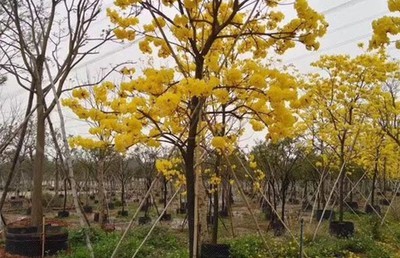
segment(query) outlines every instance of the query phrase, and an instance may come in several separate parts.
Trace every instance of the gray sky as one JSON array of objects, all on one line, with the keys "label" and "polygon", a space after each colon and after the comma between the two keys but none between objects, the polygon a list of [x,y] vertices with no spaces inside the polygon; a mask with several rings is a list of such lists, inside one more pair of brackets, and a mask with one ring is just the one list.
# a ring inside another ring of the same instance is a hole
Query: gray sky
[{"label": "gray sky", "polygon": [[[309,0],[309,4],[316,10],[324,14],[329,24],[329,28],[325,37],[320,40],[321,46],[317,52],[306,51],[303,46],[299,46],[294,49],[290,50],[284,55],[280,57],[284,64],[292,63],[303,72],[308,72],[313,70],[309,67],[309,63],[318,59],[319,55],[324,54],[339,54],[344,53],[354,55],[361,53],[356,44],[363,41],[366,45],[372,33],[371,22],[375,19],[389,13],[386,0]],[[129,60],[133,61],[137,63],[137,70],[145,67],[146,61],[143,55],[139,54],[138,49],[136,44],[128,43],[103,46],[98,56],[89,57],[74,70],[71,78],[94,76],[100,73],[102,69],[119,62]],[[20,102],[22,106],[27,97],[27,93],[14,84],[15,82],[10,78],[9,82],[1,90],[1,95],[2,101],[13,103]],[[70,134],[88,135],[86,124],[78,120],[70,111],[65,112],[66,119],[67,131]],[[95,24],[93,28],[94,33],[99,33],[101,29],[107,26],[108,20],[105,16],[104,12]],[[240,145],[252,144],[255,139],[259,138],[259,134],[254,134],[250,132],[245,135]],[[398,57],[399,50],[396,50],[391,47],[388,52],[394,57]],[[112,0],[105,0],[104,8],[112,6]],[[55,114],[53,114],[56,127],[59,125]],[[160,61],[165,63],[167,66],[167,61]],[[293,2],[293,0],[289,0],[286,2]]]}]

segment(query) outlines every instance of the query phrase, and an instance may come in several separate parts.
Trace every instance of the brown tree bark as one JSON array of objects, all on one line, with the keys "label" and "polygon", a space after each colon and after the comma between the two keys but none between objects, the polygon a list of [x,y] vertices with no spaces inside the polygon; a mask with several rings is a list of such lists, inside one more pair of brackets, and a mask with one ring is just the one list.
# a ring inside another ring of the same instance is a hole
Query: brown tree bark
[{"label": "brown tree bark", "polygon": [[42,88],[39,83],[35,88],[36,89],[37,105],[37,118],[36,151],[34,161],[33,174],[32,203],[31,218],[32,222],[32,226],[40,226],[42,223],[43,212],[42,201],[42,188],[43,174],[44,164],[45,132],[45,108],[43,104],[43,97],[44,99]]}]

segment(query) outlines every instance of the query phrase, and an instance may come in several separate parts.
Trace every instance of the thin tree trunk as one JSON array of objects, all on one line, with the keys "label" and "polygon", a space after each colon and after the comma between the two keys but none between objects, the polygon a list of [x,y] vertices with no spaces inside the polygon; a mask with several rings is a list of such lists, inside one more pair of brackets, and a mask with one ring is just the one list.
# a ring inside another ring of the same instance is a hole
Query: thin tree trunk
[{"label": "thin tree trunk", "polygon": [[371,199],[371,206],[374,207],[375,203],[375,191],[377,178],[378,172],[378,165],[376,160],[374,171],[372,182]]},{"label": "thin tree trunk", "polygon": [[165,177],[163,179],[163,204],[164,208],[166,207],[167,203],[167,181]]},{"label": "thin tree trunk", "polygon": [[36,91],[37,105],[37,119],[36,150],[35,154],[33,170],[33,180],[32,203],[31,218],[32,222],[32,226],[36,226],[39,228],[42,223],[43,219],[42,194],[42,187],[44,164],[44,157],[45,135],[45,112],[43,103],[44,99],[42,89],[40,84],[35,87]]},{"label": "thin tree trunk", "polygon": [[[212,240],[212,244],[217,244],[218,234],[218,224],[219,200],[218,185],[214,185],[213,202],[213,216],[214,214],[213,221]],[[221,155],[218,155],[217,158],[215,165],[215,173],[216,177],[219,177],[220,173],[221,157]]]},{"label": "thin tree trunk", "polygon": [[124,180],[121,180],[121,197],[122,209],[122,213],[124,212],[125,206],[125,184]]},{"label": "thin tree trunk", "polygon": [[105,223],[105,219],[104,221],[105,215],[105,205],[107,205],[106,203],[104,183],[104,159],[102,153],[99,161],[97,170],[98,174],[97,177],[98,181],[98,186],[99,206],[99,224],[102,225]]},{"label": "thin tree trunk", "polygon": [[54,191],[56,196],[58,195],[59,189],[59,168],[58,159],[58,155],[56,155],[55,166],[56,164],[55,177],[55,184]]},{"label": "thin tree trunk", "polygon": [[[193,107],[192,118],[191,118],[186,151],[184,155],[185,159],[185,173],[186,177],[187,197],[188,220],[189,232],[189,258],[197,257],[197,253],[194,253],[194,250],[198,250],[197,249],[198,242],[194,243],[195,225],[194,221],[195,215],[195,180],[194,161],[196,145],[197,127],[198,127],[200,111],[199,100],[196,96],[191,100]],[[194,247],[196,244],[196,248]]]},{"label": "thin tree trunk", "polygon": [[344,204],[344,182],[346,171],[345,167],[344,166],[344,158],[342,154],[341,161],[341,166],[340,166],[342,169],[340,176],[339,183],[339,222],[341,223],[343,222]]}]

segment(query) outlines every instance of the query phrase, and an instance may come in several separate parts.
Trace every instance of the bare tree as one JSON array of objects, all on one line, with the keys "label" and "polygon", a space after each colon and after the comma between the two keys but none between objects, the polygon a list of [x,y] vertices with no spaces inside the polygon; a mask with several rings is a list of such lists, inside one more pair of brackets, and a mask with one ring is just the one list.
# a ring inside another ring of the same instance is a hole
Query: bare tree
[{"label": "bare tree", "polygon": [[0,9],[9,20],[10,24],[3,24],[4,28],[3,34],[0,38],[0,53],[5,59],[0,67],[15,77],[19,86],[28,91],[31,95],[29,102],[30,107],[29,112],[33,109],[32,102],[36,100],[36,142],[33,175],[32,210],[32,225],[37,226],[41,224],[43,211],[41,202],[42,196],[42,186],[45,146],[45,121],[56,104],[56,99],[48,96],[51,90],[50,78],[45,74],[46,62],[50,63],[52,67],[51,74],[52,82],[56,87],[57,99],[65,87],[66,82],[72,69],[89,55],[97,53],[97,49],[112,38],[110,31],[103,31],[103,35],[96,36],[90,35],[90,29],[100,13],[101,0],[86,0],[72,1],[50,0],[26,0],[22,1],[12,0],[0,1]]}]

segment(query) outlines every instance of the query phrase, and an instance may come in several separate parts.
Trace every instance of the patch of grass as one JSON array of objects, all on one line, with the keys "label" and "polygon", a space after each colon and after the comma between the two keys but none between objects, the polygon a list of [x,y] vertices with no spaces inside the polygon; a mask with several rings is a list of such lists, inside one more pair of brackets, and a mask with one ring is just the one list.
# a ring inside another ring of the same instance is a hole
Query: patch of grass
[{"label": "patch of grass", "polygon": [[[188,257],[186,243],[184,243],[174,236],[173,231],[163,228],[155,228],[152,234],[140,250],[137,257],[149,257],[183,258]],[[91,238],[93,245],[94,253],[96,258],[109,258],[117,244],[121,236],[121,233],[105,233],[101,231],[93,231],[91,234]],[[128,234],[126,238],[122,243],[117,254],[117,257],[122,258],[130,258],[146,235],[149,229],[148,227],[138,227]],[[71,252],[62,254],[58,257],[67,258],[84,258],[89,257],[89,253],[85,245],[84,231],[77,231],[70,233],[70,240]]]}]

